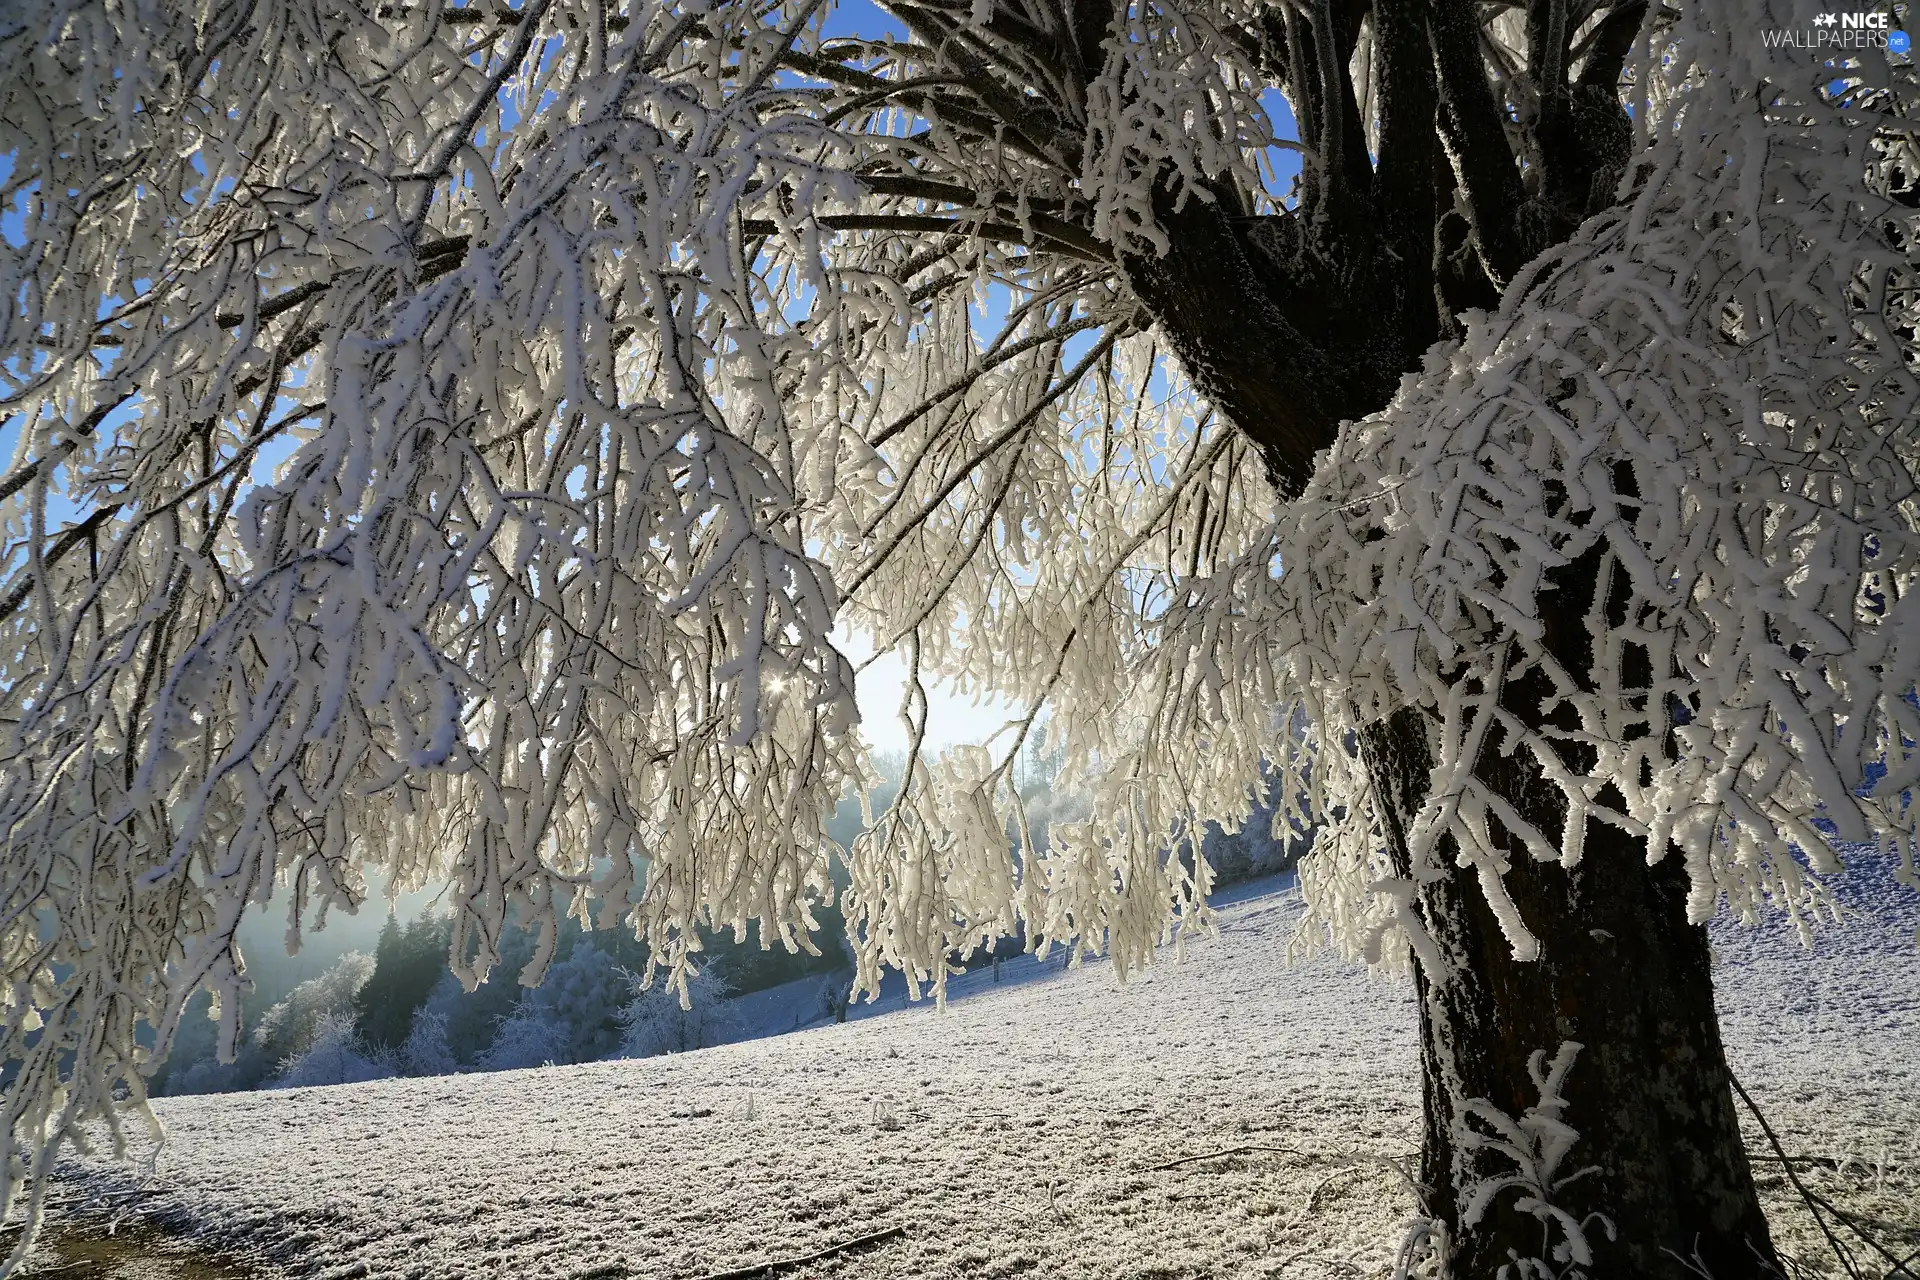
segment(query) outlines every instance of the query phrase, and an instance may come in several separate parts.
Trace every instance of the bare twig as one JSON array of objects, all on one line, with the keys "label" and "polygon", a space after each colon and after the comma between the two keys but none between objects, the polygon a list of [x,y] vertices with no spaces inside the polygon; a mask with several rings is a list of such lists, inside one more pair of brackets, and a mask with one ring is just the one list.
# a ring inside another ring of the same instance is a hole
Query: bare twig
[{"label": "bare twig", "polygon": [[1761,1163],[1791,1165],[1798,1164],[1824,1165],[1838,1169],[1839,1161],[1833,1157],[1805,1155],[1791,1155],[1785,1156],[1753,1152],[1749,1151],[1748,1156],[1750,1163]]},{"label": "bare twig", "polygon": [[1317,1207],[1322,1193],[1337,1179],[1368,1167],[1366,1163],[1356,1163],[1328,1173],[1312,1190],[1296,1221],[1311,1217]]},{"label": "bare twig", "polygon": [[1858,1220],[1806,1186],[1794,1169],[1795,1159],[1788,1156],[1769,1122],[1729,1067],[1728,1076],[1733,1088],[1756,1120],[1792,1186],[1806,1204],[1830,1247],[1850,1276],[1864,1280],[1864,1274],[1860,1271],[1851,1254],[1830,1227],[1821,1213],[1822,1208],[1844,1225],[1892,1266],[1884,1280],[1891,1280],[1903,1276],[1913,1278],[1916,1274],[1906,1265],[1912,1258],[1904,1260],[1897,1258],[1864,1229]]},{"label": "bare twig", "polygon": [[895,1225],[828,1246],[808,1254],[754,1264],[741,1268],[706,1275],[700,1280],[756,1280],[843,1253],[883,1242],[904,1235],[905,1225]]},{"label": "bare twig", "polygon": [[1191,1163],[1244,1154],[1266,1153],[1289,1154],[1307,1158],[1307,1154],[1292,1147],[1256,1145],[1245,1145],[1187,1156],[1147,1167],[1142,1172],[1162,1171]]}]

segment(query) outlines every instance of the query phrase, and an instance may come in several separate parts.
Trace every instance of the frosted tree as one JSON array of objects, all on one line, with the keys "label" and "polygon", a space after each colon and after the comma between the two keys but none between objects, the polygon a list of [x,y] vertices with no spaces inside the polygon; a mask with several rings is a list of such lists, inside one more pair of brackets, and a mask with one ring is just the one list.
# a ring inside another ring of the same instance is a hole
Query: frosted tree
[{"label": "frosted tree", "polygon": [[719,1043],[738,1023],[725,1004],[731,993],[724,982],[708,967],[689,977],[679,998],[656,987],[646,988],[630,978],[628,998],[616,1014],[619,1031],[618,1056],[639,1058],[691,1050]]},{"label": "frosted tree", "polygon": [[323,1017],[315,1027],[312,1041],[299,1052],[280,1063],[280,1070],[270,1087],[297,1088],[364,1082],[393,1076],[397,1072],[389,1057],[373,1050],[359,1037],[350,1014],[334,1013]]},{"label": "frosted tree", "polygon": [[[615,959],[594,946],[590,937],[579,939],[563,960],[553,963],[537,989],[523,993],[512,1017],[551,1024],[559,1052],[546,1055],[561,1063],[590,1061],[609,1056],[622,1044],[622,1014],[631,998],[630,981]],[[497,1048],[482,1060],[486,1066],[504,1058]],[[539,1065],[545,1058],[515,1065]]]},{"label": "frosted tree", "polygon": [[[844,857],[844,910],[865,989],[890,965],[938,997],[955,956],[1011,933],[1134,970],[1207,920],[1205,862],[1165,853],[1208,820],[1238,826],[1261,773],[1305,770],[1307,819],[1330,819],[1301,870],[1311,909],[1301,940],[1413,968],[1423,1033],[1427,1240],[1447,1274],[1478,1277],[1540,1256],[1605,1275],[1761,1274],[1773,1259],[1729,1097],[1701,923],[1718,911],[1811,921],[1839,839],[1879,841],[1913,880],[1917,617],[1913,68],[1882,45],[1810,52],[1769,38],[1806,21],[1782,0],[1153,0],[900,0],[839,14],[832,0],[531,0],[507,2],[41,0],[0,15],[1,409],[14,457],[0,482],[0,961],[5,973],[4,1211],[37,1222],[53,1159],[100,1121],[117,1144],[195,989],[215,991],[231,1051],[246,972],[234,931],[246,911],[281,912],[288,938],[365,898],[366,874],[451,885],[454,968],[471,985],[497,962],[510,915],[541,931],[526,981],[545,971],[562,913],[637,931],[670,990],[697,970],[698,924],[803,949]],[[899,802],[844,854],[822,832],[842,789],[865,778],[840,626],[905,655],[910,752]],[[935,673],[1024,707],[991,747],[927,757],[925,679]],[[1039,731],[1090,814],[1027,847],[1013,764]]]},{"label": "frosted tree", "polygon": [[374,971],[374,958],[362,952],[349,952],[325,973],[297,984],[285,999],[272,1005],[250,1031],[249,1040],[256,1050],[277,1064],[300,1056],[329,1033],[329,1028],[352,1028],[356,997]]}]

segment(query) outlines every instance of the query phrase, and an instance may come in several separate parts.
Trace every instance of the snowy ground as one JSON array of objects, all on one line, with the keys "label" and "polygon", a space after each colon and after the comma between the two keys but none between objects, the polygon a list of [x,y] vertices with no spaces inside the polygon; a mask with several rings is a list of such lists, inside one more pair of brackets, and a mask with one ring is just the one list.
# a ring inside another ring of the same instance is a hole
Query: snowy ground
[{"label": "snowy ground", "polygon": [[[69,1169],[69,1213],[89,1199],[297,1277],[702,1277],[901,1226],[900,1235],[790,1272],[811,1277],[1379,1277],[1412,1202],[1391,1165],[1418,1145],[1409,990],[1326,958],[1289,968],[1281,957],[1298,905],[1272,882],[1221,912],[1222,935],[1123,989],[1100,964],[1069,974],[1024,960],[967,976],[946,1015],[921,1007],[667,1058],[271,1093],[165,1099],[156,1105],[172,1136],[150,1178],[101,1167]],[[1920,912],[1875,873],[1858,873],[1848,898],[1866,913],[1850,933],[1823,938],[1810,958],[1781,929],[1718,935],[1726,1032],[1735,1065],[1795,1153],[1859,1159],[1806,1173],[1827,1193],[1896,1227],[1920,1225]],[[1784,1245],[1817,1263],[1812,1225],[1787,1200],[1775,1165],[1766,1178]],[[1234,1147],[1268,1148],[1161,1168],[1168,1161]]]}]

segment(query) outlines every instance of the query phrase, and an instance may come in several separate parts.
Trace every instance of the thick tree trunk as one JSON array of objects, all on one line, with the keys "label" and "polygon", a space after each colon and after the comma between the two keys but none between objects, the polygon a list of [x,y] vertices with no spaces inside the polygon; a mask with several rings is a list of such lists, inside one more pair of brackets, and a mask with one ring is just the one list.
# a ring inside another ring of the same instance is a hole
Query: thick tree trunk
[{"label": "thick tree trunk", "polygon": [[[1706,932],[1685,917],[1687,875],[1677,855],[1649,868],[1637,844],[1594,822],[1583,860],[1571,871],[1517,856],[1504,882],[1528,928],[1543,942],[1539,959],[1519,961],[1471,873],[1458,870],[1418,888],[1415,909],[1447,962],[1444,977],[1417,971],[1424,1086],[1423,1177],[1430,1216],[1443,1223],[1451,1257],[1447,1274],[1460,1280],[1523,1275],[1515,1259],[1545,1257],[1567,1234],[1520,1208],[1524,1190],[1509,1186],[1475,1215],[1472,1194],[1483,1181],[1517,1173],[1514,1160],[1469,1138],[1494,1132],[1485,1119],[1462,1108],[1476,1098],[1516,1120],[1542,1101],[1531,1067],[1548,1064],[1568,1041],[1581,1046],[1559,1090],[1567,1103],[1558,1118],[1580,1134],[1555,1178],[1593,1170],[1553,1189],[1551,1202],[1581,1224],[1594,1261],[1567,1274],[1597,1277],[1713,1277],[1717,1280],[1780,1275],[1739,1130],[1714,1006]],[[1362,742],[1369,770],[1391,802],[1390,836],[1402,875],[1410,873],[1401,832],[1423,798],[1430,767],[1426,731],[1416,710],[1372,728]]]},{"label": "thick tree trunk", "polygon": [[[1714,1006],[1705,931],[1686,920],[1687,872],[1677,851],[1649,868],[1641,845],[1613,827],[1590,821],[1578,865],[1540,864],[1511,833],[1493,832],[1511,853],[1503,884],[1542,953],[1518,961],[1473,872],[1453,866],[1417,885],[1414,908],[1445,959],[1442,970],[1419,976],[1425,1105],[1424,1175],[1431,1215],[1445,1227],[1455,1280],[1628,1277],[1751,1277],[1780,1274],[1741,1139]],[[1324,158],[1295,215],[1251,217],[1224,186],[1210,200],[1161,198],[1156,213],[1169,241],[1164,252],[1120,259],[1122,271],[1202,392],[1257,448],[1282,499],[1298,494],[1342,422],[1378,411],[1463,306],[1495,306],[1499,286],[1611,200],[1630,151],[1631,125],[1618,103],[1620,68],[1646,10],[1639,2],[1611,6],[1575,79],[1568,77],[1568,35],[1545,6],[1529,9],[1530,54],[1548,85],[1533,150],[1518,164],[1502,102],[1485,75],[1480,12],[1466,0],[1371,6],[1380,65],[1378,159],[1371,169],[1347,124],[1360,118],[1342,74],[1354,47],[1356,26],[1288,24],[1283,35],[1305,68],[1318,41],[1332,41],[1331,87],[1294,83],[1304,137],[1318,138]],[[1539,600],[1545,650],[1576,684],[1594,670],[1588,608],[1598,603],[1618,628],[1629,602],[1607,597],[1600,546],[1550,573]],[[1392,797],[1388,837],[1402,880],[1418,881],[1400,832],[1423,805],[1431,773],[1425,712],[1414,709],[1368,731],[1361,742],[1377,791]],[[1523,1207],[1528,1190],[1507,1180],[1526,1172],[1492,1146],[1494,1113],[1517,1121],[1543,1102],[1535,1075],[1571,1052],[1558,1103],[1537,1111],[1578,1131],[1578,1140],[1539,1190],[1568,1220]],[[1539,831],[1561,832],[1565,807],[1558,789],[1493,730],[1474,772]],[[1578,729],[1536,668],[1502,686],[1500,705],[1523,723]],[[1649,658],[1630,652],[1618,676],[1650,698]],[[1567,732],[1560,766],[1580,776],[1598,759]],[[1569,1227],[1593,1249],[1591,1263],[1553,1255]],[[1613,476],[1622,497],[1638,492],[1630,466]],[[1526,164],[1545,177],[1530,194]]]}]

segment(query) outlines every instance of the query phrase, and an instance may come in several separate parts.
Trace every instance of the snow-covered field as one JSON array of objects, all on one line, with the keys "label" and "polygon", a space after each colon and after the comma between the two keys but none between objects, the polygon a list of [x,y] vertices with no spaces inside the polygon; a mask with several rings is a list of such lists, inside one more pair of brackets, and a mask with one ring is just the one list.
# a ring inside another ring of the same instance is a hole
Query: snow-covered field
[{"label": "snow-covered field", "polygon": [[[1123,989],[1103,964],[1068,973],[1024,959],[964,977],[946,1014],[923,1007],[665,1058],[271,1093],[165,1099],[156,1105],[171,1135],[151,1177],[99,1165],[68,1168],[67,1211],[102,1205],[298,1277],[704,1277],[899,1227],[894,1237],[781,1274],[814,1277],[1379,1277],[1413,1203],[1392,1165],[1417,1148],[1413,1013],[1408,987],[1324,958],[1289,967],[1282,954],[1299,906],[1276,881],[1221,910],[1222,934]],[[1920,969],[1915,898],[1873,868],[1854,872],[1845,899],[1864,913],[1849,931],[1823,936],[1810,957],[1782,927],[1716,932],[1726,1033],[1735,1065],[1794,1153],[1860,1159],[1808,1174],[1859,1212],[1920,1229]],[[1765,1174],[1783,1245],[1818,1265],[1813,1230],[1771,1165]],[[1165,1167],[1166,1162],[1230,1148],[1257,1149]]]}]

